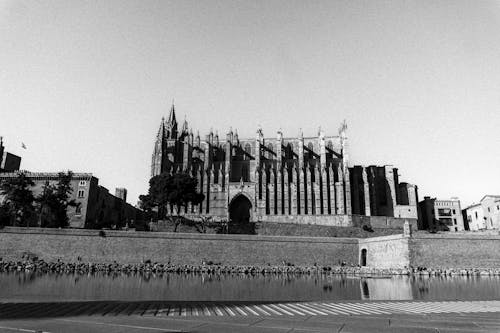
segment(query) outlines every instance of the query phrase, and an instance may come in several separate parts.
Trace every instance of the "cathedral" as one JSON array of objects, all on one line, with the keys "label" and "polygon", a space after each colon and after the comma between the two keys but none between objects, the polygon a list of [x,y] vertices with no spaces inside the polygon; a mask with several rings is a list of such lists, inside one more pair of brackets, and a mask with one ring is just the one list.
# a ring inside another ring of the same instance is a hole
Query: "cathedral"
[{"label": "cathedral", "polygon": [[223,138],[212,131],[202,139],[199,134],[195,135],[185,119],[180,128],[176,118],[175,108],[172,104],[168,119],[162,119],[153,150],[151,165],[151,176],[167,173],[185,172],[198,180],[199,191],[205,195],[205,200],[199,205],[187,207],[183,213],[208,215],[218,219],[227,219],[232,222],[265,221],[319,224],[346,226],[352,224],[352,215],[372,215],[409,218],[416,218],[416,186],[399,182],[396,168],[389,166],[349,167],[349,147],[345,122],[340,126],[337,135],[327,135],[320,129],[315,136],[304,137],[301,131],[296,137],[286,137],[279,130],[274,137],[265,137],[261,128],[257,130],[254,138],[241,138],[231,130]]}]

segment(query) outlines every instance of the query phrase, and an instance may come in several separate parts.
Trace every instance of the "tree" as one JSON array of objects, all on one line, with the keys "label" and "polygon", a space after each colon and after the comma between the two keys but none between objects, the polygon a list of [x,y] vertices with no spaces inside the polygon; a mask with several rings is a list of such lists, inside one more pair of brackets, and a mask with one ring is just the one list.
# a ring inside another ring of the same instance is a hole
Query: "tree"
[{"label": "tree", "polygon": [[149,194],[145,194],[147,195],[139,195],[139,208],[143,210],[146,214],[146,218],[148,219],[152,218],[153,213],[153,209],[154,209],[156,205]]},{"label": "tree", "polygon": [[36,199],[39,206],[39,219],[41,227],[49,227],[58,228],[67,227],[69,224],[69,219],[67,213],[67,208],[79,206],[74,199],[70,199],[72,191],[71,182],[73,174],[70,170],[66,173],[60,172],[58,175],[58,181],[55,185],[47,182],[44,186],[41,194]]},{"label": "tree", "polygon": [[159,215],[160,217],[164,216],[168,207],[175,207],[178,215],[180,212],[182,207],[186,207],[189,203],[196,205],[202,202],[204,198],[203,194],[197,192],[197,180],[186,173],[177,173],[172,175],[165,173],[155,176],[150,179],[150,186],[148,196],[141,196],[145,200],[142,204],[151,207],[158,206]]},{"label": "tree", "polygon": [[4,196],[3,204],[1,203],[3,214],[9,216],[9,224],[15,226],[21,226],[28,225],[33,220],[35,215],[33,206],[34,198],[33,194],[30,188],[35,185],[33,181],[27,177],[24,172],[19,172],[17,177],[4,180],[0,185],[0,194]]}]

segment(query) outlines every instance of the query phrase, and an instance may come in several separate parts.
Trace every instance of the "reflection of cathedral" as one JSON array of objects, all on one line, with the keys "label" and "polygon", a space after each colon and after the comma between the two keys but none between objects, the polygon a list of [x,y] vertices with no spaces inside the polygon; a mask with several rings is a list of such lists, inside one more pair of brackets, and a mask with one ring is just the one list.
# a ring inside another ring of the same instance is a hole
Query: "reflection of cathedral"
[{"label": "reflection of cathedral", "polygon": [[[211,132],[202,140],[198,134],[194,135],[186,121],[178,128],[174,106],[172,106],[168,119],[162,119],[155,143],[151,167],[151,176],[163,173],[187,172],[198,179],[199,190],[206,196],[204,202],[196,207],[188,207],[187,213],[200,213],[238,220],[267,220],[271,215],[273,220],[300,219],[310,221],[311,217],[328,217],[337,216],[338,223],[342,224],[342,217],[352,214],[369,215],[371,210],[376,211],[377,200],[385,204],[394,197],[392,216],[394,216],[396,194],[394,179],[381,185],[391,184],[388,198],[384,187],[385,202],[375,197],[376,181],[376,171],[371,179],[368,168],[348,168],[348,142],[346,134],[346,124],[342,125],[337,136],[326,136],[320,129],[315,137],[303,137],[302,132],[296,137],[284,137],[280,130],[274,138],[264,138],[261,128],[257,130],[255,138],[247,139],[239,138],[237,132],[229,131],[224,138]],[[386,175],[384,166],[384,170],[383,179]]]}]

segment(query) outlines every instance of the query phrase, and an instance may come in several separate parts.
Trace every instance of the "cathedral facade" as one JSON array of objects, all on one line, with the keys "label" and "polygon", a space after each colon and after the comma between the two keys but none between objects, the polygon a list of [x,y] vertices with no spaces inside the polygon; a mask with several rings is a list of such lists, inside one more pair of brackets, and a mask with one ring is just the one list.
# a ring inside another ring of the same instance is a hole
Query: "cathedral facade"
[{"label": "cathedral facade", "polygon": [[[394,169],[390,167],[349,167],[349,147],[345,122],[340,127],[336,136],[327,135],[320,129],[314,137],[304,137],[301,131],[296,137],[286,137],[279,130],[274,137],[265,137],[261,129],[257,130],[254,138],[241,138],[231,130],[223,137],[211,132],[202,139],[199,134],[194,135],[185,120],[179,128],[176,118],[175,109],[172,105],[168,119],[162,119],[155,142],[151,165],[151,176],[167,173],[185,172],[198,179],[198,190],[205,195],[205,199],[200,205],[187,207],[184,213],[208,215],[236,222],[273,220],[287,222],[312,223],[335,220],[337,225],[347,225],[349,215],[371,215],[372,211],[379,215],[395,216],[398,211],[396,198],[404,186],[405,198],[414,197],[406,184],[402,187],[395,180]],[[386,209],[376,209],[385,205]]]}]

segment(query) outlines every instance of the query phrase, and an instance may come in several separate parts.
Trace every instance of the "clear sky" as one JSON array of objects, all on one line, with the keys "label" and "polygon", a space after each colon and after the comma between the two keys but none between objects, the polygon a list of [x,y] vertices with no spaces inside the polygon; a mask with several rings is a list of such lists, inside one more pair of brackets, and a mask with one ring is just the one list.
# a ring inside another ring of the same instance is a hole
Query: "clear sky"
[{"label": "clear sky", "polygon": [[232,1],[42,1],[0,0],[0,131],[7,149],[22,156],[22,168],[33,171],[58,171],[93,172],[113,194],[115,186],[129,189],[129,202],[135,203],[139,194],[147,192],[153,143],[162,116],[166,116],[174,98],[179,121],[186,116],[190,126],[203,136],[213,127],[223,136],[230,126],[238,129],[240,137],[255,136],[256,126],[261,125],[266,136],[274,137],[280,127],[286,136],[295,136],[302,127],[305,136],[316,135],[319,125],[328,134],[335,135],[342,119],[348,120],[352,164],[392,164],[399,168],[402,180],[419,185],[419,196],[429,195],[444,198],[458,196],[464,206],[480,199],[485,194],[500,194],[500,1],[424,1]]}]

